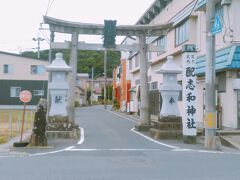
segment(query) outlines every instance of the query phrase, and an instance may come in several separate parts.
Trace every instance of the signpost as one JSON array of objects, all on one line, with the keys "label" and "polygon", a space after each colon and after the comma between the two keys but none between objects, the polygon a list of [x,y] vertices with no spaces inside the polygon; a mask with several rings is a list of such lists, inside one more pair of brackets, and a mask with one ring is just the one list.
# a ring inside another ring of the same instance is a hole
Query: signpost
[{"label": "signpost", "polygon": [[215,35],[222,32],[223,25],[222,24],[221,20],[220,15],[216,15],[215,18],[214,23],[212,27],[212,33]]},{"label": "signpost", "polygon": [[23,90],[22,92],[21,90],[20,97],[19,96],[20,100],[24,103],[23,111],[22,122],[21,132],[20,141],[19,143],[15,142],[14,145],[16,147],[23,147],[27,145],[29,143],[27,142],[22,142],[22,138],[24,129],[25,113],[26,107],[26,103],[30,102],[32,98],[32,96],[31,92],[27,90]]}]

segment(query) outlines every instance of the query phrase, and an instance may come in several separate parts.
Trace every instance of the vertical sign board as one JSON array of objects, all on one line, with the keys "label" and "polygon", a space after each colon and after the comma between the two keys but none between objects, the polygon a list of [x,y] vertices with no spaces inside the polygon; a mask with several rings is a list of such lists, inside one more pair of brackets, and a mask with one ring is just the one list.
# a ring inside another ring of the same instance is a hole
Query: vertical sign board
[{"label": "vertical sign board", "polygon": [[183,52],[182,56],[183,70],[182,77],[183,97],[183,115],[182,119],[183,125],[183,135],[186,136],[196,136],[197,131],[196,130],[196,80],[195,69],[196,53],[196,49],[195,45],[189,45],[189,44],[183,46],[182,51]]}]

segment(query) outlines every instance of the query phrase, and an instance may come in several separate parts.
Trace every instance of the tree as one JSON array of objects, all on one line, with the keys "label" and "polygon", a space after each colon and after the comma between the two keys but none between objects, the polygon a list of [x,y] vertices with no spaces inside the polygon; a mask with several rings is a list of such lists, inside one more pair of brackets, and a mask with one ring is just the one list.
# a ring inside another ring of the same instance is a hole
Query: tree
[{"label": "tree", "polygon": [[[104,68],[104,55],[103,51],[91,51],[80,50],[79,49],[78,54],[77,73],[86,73],[91,74],[91,68],[94,67],[94,78],[101,77],[103,76]],[[108,52],[107,61],[107,77],[113,78],[112,77],[112,73],[113,69],[114,68],[119,65],[120,57],[120,52],[116,51],[110,51]],[[70,60],[70,50],[52,50],[52,57],[54,60],[56,52],[60,52],[63,53],[63,57],[66,61],[68,64]],[[25,57],[36,58],[37,60],[37,52],[30,51],[26,51],[21,54],[21,56]],[[41,59],[48,61],[48,56],[49,50],[42,50],[44,51],[40,51],[40,55]]]}]

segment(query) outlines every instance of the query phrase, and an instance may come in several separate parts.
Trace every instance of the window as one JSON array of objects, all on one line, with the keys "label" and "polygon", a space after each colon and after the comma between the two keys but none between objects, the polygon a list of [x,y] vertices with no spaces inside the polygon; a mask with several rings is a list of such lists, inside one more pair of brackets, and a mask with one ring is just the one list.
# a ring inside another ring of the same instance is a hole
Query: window
[{"label": "window", "polygon": [[148,86],[148,90],[152,90],[150,89],[151,87],[151,83],[149,81]]},{"label": "window", "polygon": [[13,72],[13,65],[9,64],[4,64],[3,67],[3,73],[6,74],[12,74]]},{"label": "window", "polygon": [[151,82],[151,90],[157,90],[158,88],[158,82],[156,80],[155,82]]},{"label": "window", "polygon": [[139,55],[136,55],[135,58],[135,68],[139,67]]},{"label": "window", "polygon": [[164,50],[159,52],[158,50],[157,55],[161,55],[166,49],[166,36],[163,36],[157,39],[157,46],[163,49]]},{"label": "window", "polygon": [[240,71],[237,71],[237,78],[240,78]]},{"label": "window", "polygon": [[131,72],[132,68],[132,60],[129,60],[129,69]]},{"label": "window", "polygon": [[34,96],[44,96],[44,90],[34,90],[33,93]]},{"label": "window", "polygon": [[185,22],[176,27],[175,32],[175,42],[176,46],[177,46],[187,41],[189,37],[189,32],[188,34],[189,30],[188,31],[189,27],[189,23],[190,22],[186,21]]},{"label": "window", "polygon": [[20,96],[21,88],[22,87],[10,87],[10,97],[19,97]]},{"label": "window", "polygon": [[219,72],[221,73],[217,73],[216,78],[218,92],[226,92],[226,72]]},{"label": "window", "polygon": [[140,83],[140,79],[136,79],[138,80],[135,80],[135,85],[139,85]]},{"label": "window", "polygon": [[44,73],[45,71],[45,70],[44,66],[40,65],[31,65],[31,74],[38,74],[39,75]]},{"label": "window", "polygon": [[[182,101],[182,89],[181,90],[178,97],[178,101]],[[182,87],[182,81],[177,81],[178,84]]]},{"label": "window", "polygon": [[100,86],[100,84],[99,83],[95,83],[94,86],[95,88],[99,88]]},{"label": "window", "polygon": [[147,56],[146,54],[147,58],[147,61],[151,61],[152,57],[152,53],[151,52],[147,52]]}]

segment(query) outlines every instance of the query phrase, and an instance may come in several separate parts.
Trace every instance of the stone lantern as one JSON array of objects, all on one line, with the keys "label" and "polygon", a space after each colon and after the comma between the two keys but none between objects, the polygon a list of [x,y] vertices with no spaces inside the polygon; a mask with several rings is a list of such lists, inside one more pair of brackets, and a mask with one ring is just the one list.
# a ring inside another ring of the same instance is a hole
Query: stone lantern
[{"label": "stone lantern", "polygon": [[161,93],[162,99],[162,107],[160,113],[160,117],[173,116],[180,116],[177,104],[179,94],[181,90],[181,86],[177,83],[177,74],[178,74],[182,73],[182,69],[173,61],[173,56],[168,56],[167,58],[167,62],[158,70],[155,72],[158,74],[163,74],[163,84],[161,84],[159,89]]},{"label": "stone lantern", "polygon": [[53,61],[49,66],[46,66],[46,70],[51,73],[51,78],[48,87],[51,99],[51,105],[49,113],[49,116],[67,116],[66,101],[67,103],[67,92],[69,88],[68,84],[66,80],[67,75],[71,70],[72,72],[72,68],[66,64],[62,53],[56,53],[56,57]]},{"label": "stone lantern", "polygon": [[79,127],[77,126],[73,123],[69,121],[69,119],[67,111],[67,95],[69,87],[68,83],[67,82],[67,77],[68,73],[72,71],[72,68],[66,64],[65,60],[63,58],[63,54],[61,53],[56,53],[56,57],[53,61],[49,66],[46,66],[46,70],[51,73],[51,78],[48,87],[51,100],[50,103],[50,108],[48,116],[47,128],[47,137],[50,138],[78,138],[80,133],[79,132]]},{"label": "stone lantern", "polygon": [[159,120],[157,121],[152,121],[153,126],[150,130],[150,134],[153,138],[158,139],[177,139],[182,138],[182,119],[181,119],[177,104],[179,94],[181,90],[181,86],[177,83],[177,74],[183,73],[180,67],[173,61],[173,56],[167,56],[167,61],[160,69],[155,72],[158,74],[163,74],[163,84],[161,84],[159,89],[162,97],[162,105],[160,113]]}]

